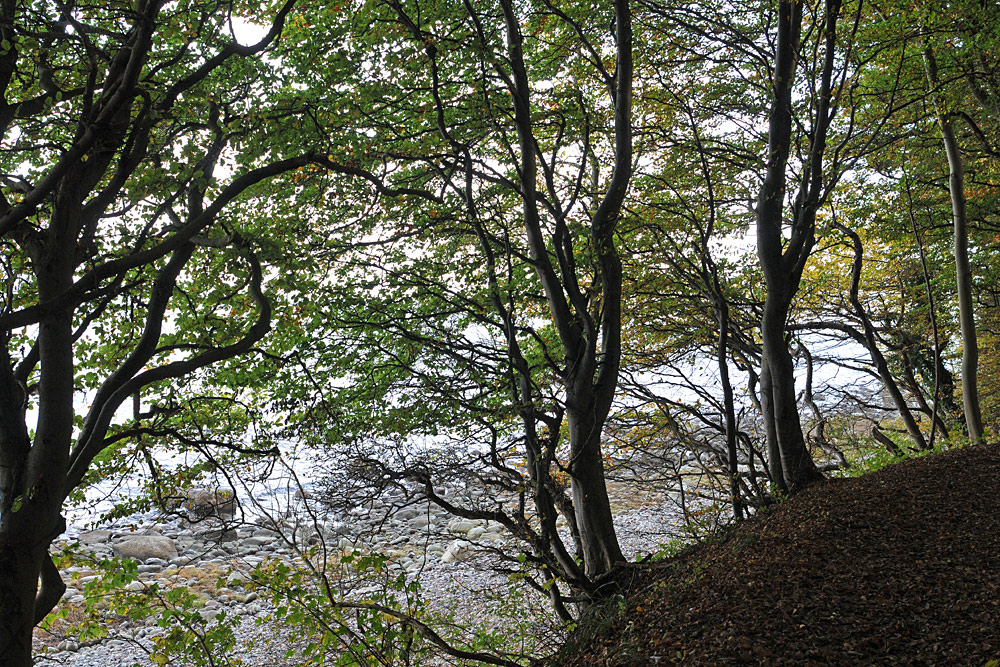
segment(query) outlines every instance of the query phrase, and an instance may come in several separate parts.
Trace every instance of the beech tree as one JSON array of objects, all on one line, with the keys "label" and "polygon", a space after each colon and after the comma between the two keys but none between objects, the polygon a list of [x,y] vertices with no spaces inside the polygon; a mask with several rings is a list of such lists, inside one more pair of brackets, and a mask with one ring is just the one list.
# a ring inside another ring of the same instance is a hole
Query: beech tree
[{"label": "beech tree", "polygon": [[[249,352],[271,327],[272,307],[266,294],[268,279],[256,245],[228,210],[261,182],[327,157],[304,153],[288,156],[268,152],[261,130],[275,131],[292,113],[288,105],[258,97],[274,78],[261,56],[276,42],[293,7],[292,0],[276,6],[262,40],[246,46],[234,37],[239,10],[231,3],[170,3],[144,0],[134,4],[3,3],[0,30],[0,89],[4,142],[1,149],[0,242],[3,247],[0,366],[0,663],[14,667],[31,665],[31,630],[57,604],[65,587],[47,549],[64,528],[63,502],[86,479],[93,459],[140,435],[184,437],[185,425],[196,421],[194,386],[213,395],[203,374],[212,366]],[[131,419],[118,411],[129,398],[139,408]],[[239,449],[238,433],[218,439]],[[174,389],[183,379],[193,380],[181,392]]]},{"label": "beech tree", "polygon": [[[621,263],[614,239],[632,172],[631,104],[632,54],[631,12],[628,1],[566,6],[555,3],[436,3],[416,1],[373,3],[355,17],[331,9],[315,17],[318,31],[349,22],[356,41],[328,54],[305,43],[296,57],[320,62],[316,76],[338,69],[355,72],[347,84],[367,108],[331,99],[331,107],[354,118],[352,157],[385,188],[409,188],[415,193],[403,201],[369,200],[354,215],[354,227],[338,229],[330,266],[335,275],[314,311],[341,332],[345,348],[320,340],[304,354],[320,382],[343,373],[342,389],[326,386],[321,404],[338,413],[343,441],[368,442],[383,434],[389,442],[430,435],[452,444],[394,462],[375,451],[357,451],[374,483],[416,484],[422,494],[458,516],[498,521],[526,541],[528,564],[541,568],[544,590],[566,614],[561,584],[566,581],[579,601],[598,594],[599,582],[621,562],[604,476],[603,428],[616,394],[621,352]],[[464,475],[469,484],[486,490],[480,505],[450,503],[435,493],[435,481]],[[567,522],[571,543],[556,525],[560,516]],[[332,118],[320,112],[316,127],[327,128]],[[314,412],[325,428],[330,413]],[[364,60],[380,53],[373,67]]]}]

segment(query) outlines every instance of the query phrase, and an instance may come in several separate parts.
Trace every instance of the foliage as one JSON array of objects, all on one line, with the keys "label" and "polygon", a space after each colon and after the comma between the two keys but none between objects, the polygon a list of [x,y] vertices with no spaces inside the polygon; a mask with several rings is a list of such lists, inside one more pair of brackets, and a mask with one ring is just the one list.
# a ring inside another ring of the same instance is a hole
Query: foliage
[{"label": "foliage", "polygon": [[891,465],[914,459],[918,459],[931,454],[937,454],[956,449],[961,449],[969,444],[966,440],[960,439],[944,440],[938,441],[933,449],[915,450],[900,441],[900,454],[895,454],[884,447],[866,439],[859,442],[856,448],[848,453],[851,459],[851,467],[839,471],[842,476],[849,477],[857,477],[878,471]]},{"label": "foliage", "polygon": [[[940,145],[950,126],[965,173],[984,422],[1000,429],[1000,299],[998,295],[1000,110],[998,10],[982,2],[725,3],[405,0],[246,2],[8,3],[0,12],[0,419],[0,663],[25,664],[23,630],[60,595],[45,549],[64,528],[63,506],[84,502],[87,489],[132,475],[144,494],[118,501],[104,520],[170,505],[188,486],[217,475],[265,478],[288,446],[320,450],[343,508],[395,489],[408,501],[429,500],[458,516],[499,522],[523,544],[507,557],[513,600],[529,588],[547,598],[562,621],[571,621],[622,559],[605,486],[611,475],[648,477],[681,493],[690,534],[703,534],[722,522],[724,496],[739,517],[766,502],[768,483],[780,487],[818,477],[808,460],[825,457],[851,477],[918,454],[892,430],[908,412],[911,440],[935,439],[935,451],[961,446],[964,349],[953,249],[954,166]],[[379,555],[316,552],[297,564],[271,562],[254,579],[303,640],[307,663],[413,662],[455,646],[516,661],[539,648],[487,627],[471,639],[428,612],[419,591]],[[88,593],[90,634],[105,612],[130,617],[161,609],[156,661],[183,654],[197,663],[204,642],[228,646],[233,637],[205,618],[192,591],[135,590],[132,565],[110,561]],[[695,462],[712,480],[704,506],[688,507],[682,468]],[[890,405],[877,391],[837,385],[831,367],[898,389]],[[371,596],[352,597],[336,587],[344,572],[367,582]],[[461,502],[437,492],[442,483],[470,490]],[[516,603],[507,622],[527,633]],[[852,289],[856,246],[865,252]]]}]

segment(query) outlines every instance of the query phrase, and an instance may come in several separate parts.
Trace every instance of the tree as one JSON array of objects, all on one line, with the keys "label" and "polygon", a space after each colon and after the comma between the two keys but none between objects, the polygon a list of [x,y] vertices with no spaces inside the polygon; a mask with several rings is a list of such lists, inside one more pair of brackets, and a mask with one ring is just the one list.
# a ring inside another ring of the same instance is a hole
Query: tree
[{"label": "tree", "polygon": [[[324,300],[315,304],[316,314],[339,330],[340,348],[320,339],[304,355],[323,397],[315,402],[337,413],[342,439],[358,445],[354,455],[367,461],[350,469],[370,472],[371,494],[383,483],[409,485],[458,516],[499,521],[528,544],[528,565],[538,566],[545,590],[565,613],[559,582],[568,582],[578,600],[599,594],[600,583],[623,559],[615,534],[604,476],[603,428],[616,394],[621,351],[621,264],[614,239],[632,171],[631,104],[632,55],[631,14],[627,1],[561,7],[555,4],[375,2],[356,16],[330,9],[315,15],[316,30],[343,29],[358,38],[334,53],[307,42],[287,57],[313,63],[316,90],[353,89],[351,99],[334,94],[316,102],[316,127],[333,137],[332,120],[349,114],[352,158],[388,188],[410,188],[414,195],[391,203],[383,198],[362,202],[352,214],[351,227],[336,230]],[[479,504],[451,505],[434,493],[434,482],[451,476],[487,490]],[[395,461],[367,446],[382,436],[384,443],[431,437],[450,444],[408,453]],[[318,409],[310,414],[326,429],[331,414]],[[322,76],[337,70],[353,74],[338,82]],[[572,546],[556,523],[561,518],[568,524]],[[365,63],[374,51],[379,54],[376,68]],[[291,402],[311,400],[299,393]]]},{"label": "tree", "polygon": [[[265,266],[226,209],[267,179],[328,158],[303,152],[287,157],[268,151],[261,130],[280,125],[294,113],[278,99],[257,98],[274,78],[261,56],[278,40],[294,1],[275,6],[270,27],[259,42],[246,47],[232,37],[236,17],[229,3],[167,3],[153,0],[78,7],[56,3],[4,4],[0,46],[3,131],[0,242],[4,247],[0,361],[0,662],[15,667],[31,664],[31,629],[54,607],[65,587],[48,552],[49,543],[64,530],[63,502],[84,480],[95,457],[138,435],[180,435],[188,419],[174,385],[184,379],[212,394],[205,372],[215,365],[250,351],[269,329],[272,319]],[[133,420],[116,415],[128,398],[144,407]],[[223,442],[239,450],[238,433]]]},{"label": "tree", "polygon": [[[954,257],[957,285],[957,296],[962,345],[962,401],[969,438],[975,443],[983,442],[984,434],[978,386],[979,345],[977,340],[972,288],[972,269],[969,259],[969,225],[965,184],[965,165],[960,150],[951,114],[935,99],[935,104],[938,108],[940,130],[949,171],[948,187],[951,203],[953,223]],[[928,83],[932,96],[936,97],[934,90],[940,85],[938,67],[933,47],[928,45],[924,50],[924,60]]]}]

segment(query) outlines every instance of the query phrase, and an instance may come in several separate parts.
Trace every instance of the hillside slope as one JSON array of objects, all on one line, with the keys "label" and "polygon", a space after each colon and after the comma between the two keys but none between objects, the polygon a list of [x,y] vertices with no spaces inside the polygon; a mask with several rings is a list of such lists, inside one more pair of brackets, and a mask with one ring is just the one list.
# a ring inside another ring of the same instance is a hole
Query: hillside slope
[{"label": "hillside slope", "polygon": [[605,612],[604,626],[592,620],[550,664],[559,666],[684,664],[689,665],[981,665],[1000,656],[1000,450],[995,446],[962,449],[903,463],[860,478],[829,480],[800,494],[763,516],[745,523],[718,540],[696,546],[675,559],[648,566],[636,566],[631,576],[629,600]]}]

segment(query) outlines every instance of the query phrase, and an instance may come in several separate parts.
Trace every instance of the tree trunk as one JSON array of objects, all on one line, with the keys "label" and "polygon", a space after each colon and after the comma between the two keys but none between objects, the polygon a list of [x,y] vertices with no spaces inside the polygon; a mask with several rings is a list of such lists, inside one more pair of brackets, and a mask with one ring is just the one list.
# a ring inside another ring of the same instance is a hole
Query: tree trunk
[{"label": "tree trunk", "polygon": [[[7,667],[30,667],[32,663],[32,643],[33,629],[58,602],[66,587],[47,553],[50,542],[65,530],[65,523],[57,509],[47,508],[25,500],[16,511],[3,516],[0,531],[0,570],[4,575],[0,580],[0,665]],[[39,589],[40,574],[43,583]]]},{"label": "tree trunk", "polygon": [[835,26],[840,2],[827,0],[823,79],[817,96],[807,173],[803,177],[792,211],[790,237],[786,242],[783,230],[785,219],[786,167],[791,148],[792,108],[792,90],[801,43],[803,3],[782,0],[778,5],[773,81],[773,96],[768,121],[768,149],[765,177],[758,195],[756,211],[758,257],[765,278],[767,290],[761,323],[762,355],[762,376],[769,380],[761,384],[770,402],[762,400],[766,422],[771,419],[774,429],[768,431],[768,449],[772,466],[780,459],[784,481],[791,492],[822,478],[807,450],[799,416],[794,383],[794,366],[785,336],[790,304],[799,284],[804,266],[815,240],[815,217],[822,187],[822,160],[829,123],[830,78],[834,63]]},{"label": "tree trunk", "polygon": [[957,292],[962,344],[962,393],[963,407],[970,440],[974,443],[983,443],[984,434],[977,380],[979,352],[975,321],[972,291],[972,272],[968,254],[968,224],[964,186],[964,166],[958,147],[953,127],[949,119],[941,117],[942,134],[949,165],[949,189],[953,212],[954,230],[954,250],[957,284]]},{"label": "tree trunk", "polygon": [[770,371],[762,358],[761,371],[759,378],[760,392],[759,400],[755,404],[761,414],[765,429],[765,442],[767,449],[767,470],[772,490],[782,493],[788,493],[781,466],[780,453],[774,419],[773,402],[771,391]]},{"label": "tree trunk", "polygon": [[[532,265],[547,300],[550,316],[565,350],[565,366],[558,370],[565,388],[571,459],[569,465],[575,517],[581,545],[580,556],[588,583],[611,571],[616,564],[624,560],[616,536],[607,491],[601,447],[602,430],[616,391],[621,355],[621,262],[614,244],[614,236],[632,172],[632,33],[629,0],[614,0],[617,61],[615,76],[608,80],[614,105],[614,166],[607,190],[595,209],[590,226],[590,246],[596,254],[594,284],[601,287],[585,297],[577,286],[577,277],[572,274],[574,262],[560,261],[561,272],[555,271],[541,222],[536,193],[538,147],[533,135],[529,78],[523,56],[523,39],[513,1],[501,1],[505,25],[519,153],[523,223]],[[557,259],[564,252],[557,232],[552,248]]]},{"label": "tree trunk", "polygon": [[610,503],[607,491],[601,447],[602,428],[589,412],[580,414],[569,408],[567,414],[572,461],[570,468],[575,515],[579,530],[582,549],[581,555],[586,575],[591,581],[610,571],[625,560],[620,549],[614,527]]},{"label": "tree trunk", "polygon": [[783,478],[788,491],[795,491],[823,478],[822,474],[818,471],[808,451],[802,430],[795,388],[794,363],[785,339],[785,328],[788,304],[791,296],[783,300],[778,290],[769,290],[765,304],[761,327],[763,343],[763,361],[770,376],[770,396],[776,446],[769,442],[769,455],[778,450]]},{"label": "tree trunk", "polygon": [[[964,187],[964,166],[951,118],[939,101],[935,100],[938,110],[942,138],[949,168],[949,191],[952,208],[954,232],[954,253],[956,273],[958,305],[962,344],[962,391],[963,407],[969,438],[974,444],[983,442],[984,435],[977,379],[979,354],[972,293],[972,272],[968,255],[968,220]],[[928,44],[923,51],[926,76],[933,93],[938,84],[938,69],[932,48]]]},{"label": "tree trunk", "polygon": [[728,337],[730,322],[729,306],[721,294],[716,297],[716,310],[720,329],[717,344],[717,360],[724,400],[726,447],[730,493],[734,516],[735,520],[741,520],[744,514],[742,500],[739,488],[739,478],[737,440],[737,423],[735,410],[733,390],[729,374],[728,359]]},{"label": "tree trunk", "polygon": [[0,537],[0,571],[5,575],[0,581],[0,663],[6,667],[30,667],[32,663],[31,641],[34,624],[34,603],[40,567],[40,561],[17,535],[5,534]]}]

